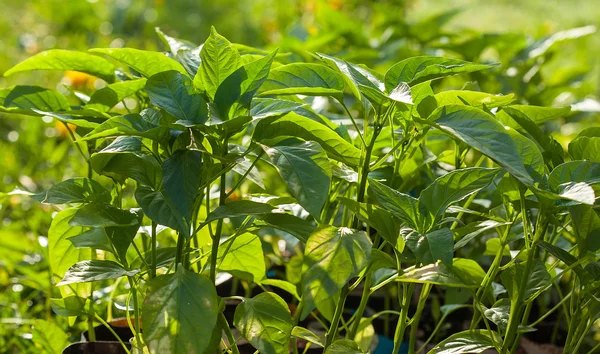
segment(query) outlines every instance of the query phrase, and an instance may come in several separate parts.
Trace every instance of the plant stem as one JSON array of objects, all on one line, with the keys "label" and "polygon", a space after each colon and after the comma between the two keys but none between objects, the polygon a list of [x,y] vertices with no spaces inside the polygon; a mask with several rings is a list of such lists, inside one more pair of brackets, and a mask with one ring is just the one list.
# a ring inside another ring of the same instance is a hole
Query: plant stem
[{"label": "plant stem", "polygon": [[151,230],[151,260],[150,279],[152,279],[156,277],[157,260],[156,256],[157,237],[156,232],[157,234],[157,226],[156,222],[152,221]]},{"label": "plant stem", "polygon": [[431,288],[431,284],[424,284],[422,288],[418,303],[416,312],[412,319],[411,324],[411,329],[409,339],[409,354],[414,354],[415,352],[416,340],[418,327],[420,320],[421,315]]},{"label": "plant stem", "polygon": [[[210,278],[214,283],[216,280],[216,272],[218,253],[219,244],[222,232],[223,223],[223,219],[221,217],[217,222],[215,233],[212,238],[211,255]],[[219,206],[224,205],[227,196],[226,189],[226,172],[220,178],[220,189]],[[227,139],[224,139],[221,155],[223,157],[227,154],[228,150],[228,143]]]},{"label": "plant stem", "polygon": [[341,290],[339,299],[331,323],[329,330],[327,333],[326,338],[325,351],[329,347],[337,336],[338,328],[341,316],[343,312],[346,299],[348,292],[349,292],[348,285],[345,285]]},{"label": "plant stem", "polygon": [[139,306],[136,286],[133,277],[128,276],[128,280],[130,284],[131,291],[134,303],[134,322],[135,334],[136,342],[137,346],[141,348],[144,345],[140,336],[140,316],[139,312],[140,308]]},{"label": "plant stem", "polygon": [[403,341],[404,335],[406,328],[407,322],[408,310],[410,303],[410,298],[414,289],[414,284],[412,283],[407,285],[399,283],[398,286],[398,293],[399,301],[401,305],[401,310],[399,318],[394,336],[394,345],[392,353],[394,354],[398,354]]},{"label": "plant stem", "polygon": [[370,289],[372,282],[372,273],[368,268],[367,270],[368,274],[366,275],[360,302],[358,307],[354,315],[354,320],[350,329],[346,335],[346,339],[354,340],[359,327],[360,323],[362,317],[368,301],[370,293]]},{"label": "plant stem", "polygon": [[121,345],[127,354],[131,354],[128,348],[125,344],[120,337],[109,324],[105,321],[100,316],[96,315],[95,317],[100,323],[106,327],[117,340]]},{"label": "plant stem", "polygon": [[235,339],[224,314],[221,312],[218,319],[219,324],[222,328],[225,333],[230,346],[230,348],[233,354],[240,354]]}]

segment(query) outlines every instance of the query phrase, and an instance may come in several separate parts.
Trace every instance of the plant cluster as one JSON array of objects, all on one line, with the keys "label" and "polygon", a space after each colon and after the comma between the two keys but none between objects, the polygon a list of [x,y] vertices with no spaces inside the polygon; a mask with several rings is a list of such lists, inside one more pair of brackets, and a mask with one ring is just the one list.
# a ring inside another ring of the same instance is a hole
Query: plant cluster
[{"label": "plant cluster", "polygon": [[[88,167],[88,175],[61,181],[42,193],[14,192],[57,207],[48,235],[48,258],[57,289],[48,300],[54,312],[73,321],[86,319],[89,341],[95,342],[95,324],[108,325],[115,307],[124,314],[134,336],[130,341],[119,339],[123,352],[204,353],[224,352],[297,353],[313,350],[328,353],[372,353],[376,326],[393,340],[391,352],[398,353],[406,340],[409,353],[479,353],[491,348],[501,353],[515,353],[524,334],[534,331],[549,316],[557,316],[556,323],[567,322],[564,353],[598,350],[586,340],[600,313],[600,216],[597,205],[600,177],[600,128],[585,129],[565,148],[540,126],[569,114],[570,109],[518,104],[516,95],[487,93],[513,86],[519,97],[535,103],[554,93],[530,90],[540,72],[533,70],[555,41],[590,33],[586,27],[550,41],[541,41],[514,54],[510,73],[495,64],[476,63],[483,49],[506,39],[490,38],[460,42],[467,60],[419,55],[399,61],[382,74],[366,66],[321,53],[298,55],[277,50],[270,52],[231,43],[214,29],[201,47],[156,31],[169,50],[163,53],[127,48],[100,48],[82,52],[51,50],[35,55],[7,71],[5,75],[34,70],[66,70],[82,72],[103,79],[108,85],[88,94],[76,91],[77,106],[56,90],[20,85],[0,90],[0,111],[52,118],[63,124]],[[458,311],[469,315],[468,325],[457,332],[444,327],[444,321]],[[470,81],[463,89],[445,89],[465,77]],[[68,343],[64,332],[53,340],[61,347]],[[436,319],[433,327],[425,321],[425,314]],[[424,327],[428,337],[417,341]],[[119,104],[128,97],[133,104]]]}]

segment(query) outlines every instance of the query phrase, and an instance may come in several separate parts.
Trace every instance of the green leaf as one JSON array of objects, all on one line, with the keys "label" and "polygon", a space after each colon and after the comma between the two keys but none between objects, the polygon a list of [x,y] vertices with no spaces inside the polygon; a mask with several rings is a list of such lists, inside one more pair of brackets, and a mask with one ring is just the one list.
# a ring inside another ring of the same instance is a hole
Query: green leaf
[{"label": "green leaf", "polygon": [[263,279],[258,282],[262,285],[266,285],[272,287],[278,288],[285,291],[290,294],[294,296],[297,300],[301,300],[297,290],[296,285],[295,285],[290,282],[284,280],[278,279],[270,278],[268,279]]},{"label": "green leaf", "polygon": [[[32,111],[24,111],[18,113],[39,116],[46,116],[54,118],[61,122],[66,123],[72,124],[78,127],[93,129],[100,125],[105,119],[89,117],[90,116],[79,117],[73,114],[76,111],[70,111],[69,114],[61,114],[35,109],[30,110]],[[0,107],[0,111],[3,111],[2,107]],[[15,112],[9,111],[12,113],[17,113]]]},{"label": "green leaf", "polygon": [[256,126],[253,135],[253,139],[268,146],[276,145],[280,141],[288,137],[301,138],[305,140],[317,142],[327,153],[330,158],[345,163],[346,165],[356,167],[359,163],[361,155],[360,150],[345,140],[333,130],[324,125],[292,112],[280,117],[271,117],[260,120]]},{"label": "green leaf", "polygon": [[162,177],[161,172],[161,168],[156,159],[152,156],[142,152],[142,144],[139,138],[133,137],[118,137],[108,146],[103,149],[99,152],[92,154],[90,161],[93,169],[99,174],[105,175],[124,183],[126,178],[131,178],[142,185],[154,187],[160,185]]},{"label": "green leaf", "polygon": [[145,186],[139,186],[135,192],[135,199],[142,209],[145,215],[158,224],[167,226],[183,234],[186,238],[190,236],[190,225],[186,218],[180,213],[179,209],[169,198],[165,196],[164,191],[157,191]]},{"label": "green leaf", "polygon": [[514,94],[502,95],[495,95],[483,92],[462,90],[450,90],[446,91],[443,91],[434,95],[434,97],[438,107],[449,105],[459,105],[467,103],[467,105],[482,109],[484,105],[489,109],[507,105],[515,101]]},{"label": "green leaf", "polygon": [[570,142],[568,148],[569,154],[573,160],[586,160],[600,163],[600,130],[596,128],[588,128],[580,132],[577,137]]},{"label": "green leaf", "polygon": [[324,150],[318,143],[308,141],[297,145],[277,146],[270,148],[264,148],[267,154],[283,179],[291,192],[301,206],[309,212],[316,220],[320,220],[321,211],[327,199],[332,177],[332,173],[329,160]]},{"label": "green leaf", "polygon": [[432,114],[433,120],[432,124],[447,134],[460,140],[491,158],[524,184],[530,186],[535,182],[540,182],[544,180],[545,169],[542,154],[534,143],[511,128],[503,126],[487,113],[476,108],[466,106],[452,105],[439,108]]},{"label": "green leaf", "polygon": [[91,258],[91,251],[88,249],[76,249],[69,240],[70,237],[78,235],[83,232],[83,228],[71,226],[69,223],[79,209],[74,208],[62,210],[55,215],[52,221],[48,234],[49,261],[52,273],[62,278],[70,267],[79,261]]},{"label": "green leaf", "polygon": [[225,79],[218,87],[215,94],[214,102],[217,106],[222,120],[242,114],[245,110],[250,109],[250,103],[255,94],[269,75],[269,71],[277,50],[267,56],[244,65],[236,70]]},{"label": "green leaf", "polygon": [[427,211],[421,203],[416,199],[408,195],[398,192],[383,184],[372,179],[369,179],[368,195],[373,198],[385,209],[391,213],[397,218],[404,223],[406,223],[419,231],[424,231],[425,225],[428,224],[427,219]]},{"label": "green leaf", "polygon": [[271,354],[288,354],[293,324],[291,315],[287,305],[283,299],[274,293],[264,292],[250,299],[246,299],[236,307],[234,318],[234,324],[241,333],[243,337],[251,343],[260,353]]},{"label": "green leaf", "polygon": [[257,119],[264,118],[272,116],[280,116],[289,112],[296,111],[307,104],[304,103],[286,100],[269,98],[257,98],[252,101],[252,105],[250,110],[250,114],[253,119]]},{"label": "green leaf", "polygon": [[307,341],[308,342],[315,344],[321,347],[324,347],[324,340],[309,330],[303,327],[297,326],[295,326],[292,330],[291,335],[297,338],[299,338]]},{"label": "green leaf", "polygon": [[183,216],[191,225],[194,203],[200,186],[201,178],[200,178],[202,167],[202,152],[194,150],[178,150],[162,163],[163,187],[163,196],[169,199],[169,204],[174,205],[178,210],[179,214]]},{"label": "green leaf", "polygon": [[323,65],[308,63],[294,63],[281,66],[271,70],[270,74],[259,90],[260,96],[271,95],[293,95],[298,94],[310,96],[330,96],[338,98],[343,95],[344,83],[342,76],[335,71]]},{"label": "green leaf", "polygon": [[79,296],[72,295],[65,297],[59,299],[57,298],[50,299],[50,304],[53,312],[60,316],[73,316],[88,315],[90,307],[90,300]]},{"label": "green leaf", "polygon": [[545,55],[558,43],[578,38],[592,34],[596,32],[596,26],[592,25],[574,28],[554,33],[531,44],[522,50],[516,57],[516,59],[523,60],[535,59],[536,58]]},{"label": "green leaf", "polygon": [[448,228],[444,228],[429,232],[423,235],[416,231],[409,228],[402,228],[400,232],[404,240],[406,245],[415,255],[418,261],[424,265],[435,263],[439,260],[446,264],[452,264],[453,251],[454,249],[453,232]]},{"label": "green leaf", "polygon": [[490,321],[497,325],[500,330],[505,331],[507,327],[509,322],[510,306],[510,299],[506,298],[502,298],[495,303],[490,309],[485,309],[484,314]]},{"label": "green leaf", "polygon": [[218,207],[207,216],[205,223],[224,218],[230,218],[251,215],[260,215],[273,213],[277,208],[269,204],[257,202],[249,200],[240,200],[229,202]]},{"label": "green leaf", "polygon": [[168,141],[169,137],[169,128],[164,126],[158,126],[153,123],[146,120],[139,114],[134,113],[115,117],[109,119],[97,127],[81,139],[83,141],[93,140],[106,137],[117,136],[132,136],[148,138],[155,141],[162,142]]},{"label": "green leaf", "polygon": [[88,52],[104,54],[130,67],[145,77],[148,78],[158,73],[171,70],[175,70],[185,74],[186,72],[182,66],[174,60],[161,53],[157,52],[141,50],[129,48],[97,48],[91,49]]},{"label": "green leaf", "polygon": [[510,108],[511,110],[515,110],[525,115],[530,119],[536,124],[539,125],[544,123],[550,121],[565,117],[571,111],[571,107],[569,106],[557,108],[555,107],[548,107],[528,105],[511,105]]},{"label": "green leaf", "polygon": [[37,319],[33,321],[32,332],[32,341],[40,351],[39,353],[46,353],[50,354],[61,353],[70,343],[69,337],[56,323],[43,320]]},{"label": "green leaf", "polygon": [[[565,250],[557,246],[551,244],[544,241],[541,241],[537,243],[538,246],[554,256],[564,263],[568,266],[571,266],[577,262],[577,258]],[[579,265],[575,265],[573,268],[574,272],[578,275],[581,281],[584,281],[585,276],[583,268]]]},{"label": "green leaf", "polygon": [[338,339],[331,344],[324,352],[324,354],[362,354],[364,353],[360,348],[357,343],[351,340],[347,339]]},{"label": "green leaf", "polygon": [[110,192],[103,187],[96,181],[85,178],[74,178],[57,183],[47,190],[33,195],[30,197],[42,203],[49,204],[83,203],[98,202],[100,203],[105,202],[107,203],[111,201]]},{"label": "green leaf", "polygon": [[401,252],[404,248],[404,240],[399,237],[400,233],[400,224],[392,215],[388,210],[366,203],[359,203],[351,199],[340,197],[339,199],[341,203],[350,209],[360,220],[376,230],[385,240]]},{"label": "green leaf", "polygon": [[139,270],[128,271],[119,264],[113,261],[107,260],[85,260],[77,263],[70,267],[61,281],[56,286],[61,286],[69,284],[78,283],[90,282],[103,280],[114,279],[124,276],[133,276],[139,272]]},{"label": "green leaf", "polygon": [[419,83],[457,74],[474,72],[488,69],[492,67],[491,65],[478,64],[460,60],[430,56],[418,56],[403,60],[391,67],[385,74],[385,87],[387,91],[392,91],[400,82],[405,82],[412,86]]},{"label": "green leaf", "polygon": [[16,113],[32,115],[41,115],[44,113],[36,111],[50,112],[65,111],[70,109],[68,101],[63,95],[56,91],[36,86],[25,86],[20,85],[1,90],[0,95],[0,111],[4,111],[10,113]]},{"label": "green leaf", "polygon": [[159,27],[155,27],[155,31],[161,40],[169,49],[173,55],[178,55],[179,51],[187,49],[192,49],[196,47],[193,43],[166,35],[165,33],[161,31]]},{"label": "green leaf", "polygon": [[484,220],[484,221],[472,223],[462,228],[457,228],[454,232],[456,233],[458,241],[455,243],[454,248],[456,250],[463,247],[476,237],[485,232],[492,229],[502,226],[510,225],[510,222],[502,222],[494,220]]},{"label": "green leaf", "polygon": [[18,72],[22,72],[36,70],[50,70],[73,71],[77,71],[89,74],[103,79],[108,82],[114,81],[114,66],[109,62],[99,57],[82,52],[56,49],[52,49],[34,55],[21,62],[5,72],[4,75],[6,77]]},{"label": "green leaf", "polygon": [[569,207],[569,211],[575,231],[575,235],[576,241],[580,254],[584,254],[588,251],[595,252],[600,249],[600,217],[595,209],[589,205],[577,205]]},{"label": "green leaf", "polygon": [[143,89],[148,79],[142,78],[141,79],[137,79],[114,83],[109,85],[94,92],[87,103],[84,107],[86,109],[94,109],[103,112],[107,112],[117,104],[125,99]]},{"label": "green leaf", "polygon": [[171,70],[169,71],[158,73],[150,77],[146,83],[145,89],[152,104],[163,109],[176,118],[194,124],[202,124],[206,122],[208,118],[208,109],[205,101],[200,95],[193,92],[192,82],[190,78],[180,72]]},{"label": "green leaf", "polygon": [[480,168],[476,167],[474,168],[466,168],[453,171],[439,177],[435,180],[425,189],[421,193],[419,197],[419,202],[425,206],[434,220],[436,220],[443,215],[448,207],[452,204],[458,202],[471,195],[487,187],[499,173],[501,169]]},{"label": "green leaf", "polygon": [[265,277],[266,269],[261,241],[256,235],[249,233],[243,233],[223,243],[219,246],[218,259],[217,265],[219,270],[231,273],[253,282],[258,282]]},{"label": "green leaf", "polygon": [[428,352],[428,354],[451,354],[474,353],[481,353],[490,348],[494,348],[494,342],[498,343],[502,343],[502,339],[497,332],[492,332],[494,338],[490,337],[490,333],[488,330],[480,329],[478,330],[469,330],[453,334],[441,342]]},{"label": "green leaf", "polygon": [[194,86],[199,90],[205,90],[209,97],[213,98],[220,84],[232,73],[240,66],[240,56],[236,48],[224,37],[217,33],[214,27],[211,27],[211,32],[209,37],[204,44],[200,52],[201,63],[198,71],[194,79]]},{"label": "green leaf", "polygon": [[260,216],[260,220],[266,223],[267,225],[290,234],[305,244],[308,240],[309,236],[315,231],[316,227],[312,222],[295,216],[290,214],[272,213],[274,214],[264,214]]},{"label": "green leaf", "polygon": [[368,235],[364,232],[342,227],[325,226],[316,230],[310,237],[306,245],[304,256],[304,262],[307,268],[302,277],[303,296],[305,301],[302,318],[306,317],[316,306],[329,300],[353,277],[357,276],[367,265],[370,258],[372,245]]},{"label": "green leaf", "polygon": [[[211,339],[213,331],[217,324],[219,309],[217,293],[213,283],[205,276],[188,271],[179,266],[175,274],[161,275],[150,281],[145,299],[142,308],[142,323],[144,330],[144,339],[149,348],[151,353],[170,353],[174,354],[195,353],[203,353],[217,348],[210,348]],[[202,320],[199,326],[198,320]]]},{"label": "green leaf", "polygon": [[451,265],[439,262],[434,264],[430,264],[419,268],[414,268],[407,271],[401,276],[397,280],[401,282],[418,283],[426,283],[444,286],[453,287],[476,288],[480,286],[481,282],[485,276],[485,273],[479,264],[472,259],[454,258]]},{"label": "green leaf", "polygon": [[88,204],[79,208],[69,223],[72,226],[99,227],[114,227],[137,226],[139,223],[139,216],[135,213],[129,210],[120,209],[109,204]]},{"label": "green leaf", "polygon": [[110,240],[104,228],[95,228],[90,230],[69,238],[68,240],[77,248],[93,248],[113,252],[113,248]]},{"label": "green leaf", "polygon": [[549,175],[548,180],[548,184],[553,191],[557,192],[560,185],[571,182],[584,182],[587,184],[593,184],[600,183],[600,163],[588,161],[569,161],[555,167]]},{"label": "green leaf", "polygon": [[502,272],[500,276],[502,283],[506,289],[512,302],[518,302],[520,287],[523,277],[527,277],[524,292],[521,297],[526,303],[534,300],[537,293],[543,290],[551,285],[551,277],[542,261],[536,260],[528,275],[526,272],[526,265],[523,263],[517,263],[512,265],[507,269]]}]

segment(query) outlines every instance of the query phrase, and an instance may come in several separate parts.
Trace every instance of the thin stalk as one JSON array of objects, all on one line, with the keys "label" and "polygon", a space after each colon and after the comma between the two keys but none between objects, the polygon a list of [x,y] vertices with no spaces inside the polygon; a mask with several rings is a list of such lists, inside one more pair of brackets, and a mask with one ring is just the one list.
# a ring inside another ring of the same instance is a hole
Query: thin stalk
[{"label": "thin stalk", "polygon": [[152,279],[156,277],[157,260],[156,250],[157,242],[157,223],[153,221],[152,220],[151,231],[151,260],[150,275],[150,279]]},{"label": "thin stalk", "polygon": [[222,328],[225,333],[230,346],[230,348],[233,354],[240,354],[237,346],[236,341],[230,328],[226,318],[224,314],[220,312],[218,320],[219,324]]},{"label": "thin stalk", "polygon": [[133,298],[134,304],[134,323],[136,343],[140,348],[144,345],[143,344],[140,334],[140,307],[138,301],[136,285],[135,285],[133,277],[128,276],[128,280],[130,284],[131,292]]},{"label": "thin stalk", "polygon": [[[223,222],[222,218],[217,221],[215,233],[212,237],[211,258],[210,278],[214,283],[216,280],[216,269],[218,253],[218,249],[221,236],[222,232]],[[226,191],[226,172],[220,178],[220,189],[219,206],[224,205],[227,196]],[[220,156],[225,156],[228,151],[228,142],[226,137],[223,143],[222,151]]]},{"label": "thin stalk", "polygon": [[107,322],[103,320],[100,316],[96,315],[95,316],[96,320],[97,320],[108,329],[111,333],[117,340],[121,345],[127,354],[130,354],[130,352],[128,348],[125,344],[120,337]]},{"label": "thin stalk", "polygon": [[370,287],[372,283],[372,273],[368,268],[367,271],[368,273],[365,279],[363,286],[363,290],[360,302],[358,307],[354,315],[354,320],[350,329],[347,333],[346,336],[347,339],[354,340],[362,317],[368,301],[370,293]]},{"label": "thin stalk", "polygon": [[560,307],[562,306],[564,302],[570,298],[571,294],[572,293],[569,293],[558,303],[551,309],[548,311],[534,322],[529,325],[529,326],[534,327],[538,325],[540,323],[546,318]]},{"label": "thin stalk", "polygon": [[414,284],[412,283],[407,285],[400,283],[398,285],[398,291],[399,301],[401,305],[401,310],[399,318],[394,336],[394,344],[392,354],[398,354],[403,340],[407,324],[408,310],[410,303],[410,298],[414,289]]},{"label": "thin stalk", "polygon": [[421,315],[431,288],[431,284],[424,284],[421,290],[421,293],[419,298],[416,312],[412,319],[411,323],[411,327],[409,343],[409,354],[414,354],[415,351],[417,332],[419,325]]},{"label": "thin stalk", "polygon": [[331,323],[329,330],[326,336],[325,351],[329,347],[337,336],[338,328],[341,316],[343,312],[347,295],[349,291],[346,284],[341,290],[339,299]]}]

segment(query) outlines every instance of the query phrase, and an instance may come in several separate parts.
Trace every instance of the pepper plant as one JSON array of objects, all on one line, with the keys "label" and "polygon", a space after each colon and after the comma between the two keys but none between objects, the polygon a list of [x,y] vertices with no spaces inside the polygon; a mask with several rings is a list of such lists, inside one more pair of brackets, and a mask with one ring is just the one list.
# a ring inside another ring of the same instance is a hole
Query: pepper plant
[{"label": "pepper plant", "polygon": [[[125,352],[180,353],[243,352],[248,344],[259,353],[296,353],[315,348],[326,353],[365,353],[373,350],[373,322],[383,317],[396,354],[407,340],[409,353],[477,353],[493,347],[500,353],[515,353],[521,337],[554,312],[561,312],[569,324],[565,352],[578,352],[600,311],[600,220],[596,199],[600,179],[599,132],[595,127],[584,131],[565,150],[539,124],[569,114],[569,109],[515,104],[517,97],[462,89],[445,90],[441,83],[472,82],[484,84],[488,74],[498,71],[498,65],[431,56],[408,57],[382,73],[326,54],[270,52],[231,43],[214,29],[201,47],[156,31],[168,50],[165,54],[129,48],[100,48],[82,52],[50,50],[28,58],[4,74],[36,70],[74,70],[98,77],[107,84],[91,93],[73,92],[68,98],[57,91],[35,86],[16,86],[0,90],[2,112],[51,117],[64,124],[89,169],[87,175],[63,181],[40,193],[19,192],[57,208],[48,236],[49,259],[57,288],[50,303],[58,315],[87,320],[90,342],[95,340],[94,325],[108,323],[103,314],[119,304],[135,334],[130,343],[120,340]],[[440,319],[426,341],[417,343],[418,331],[434,293],[447,296]],[[441,324],[450,313],[466,307],[471,315],[470,329],[444,334]],[[476,242],[485,242],[485,253],[494,259],[483,268],[469,250]],[[532,319],[534,304],[543,307],[542,295],[559,296],[552,308]],[[379,296],[385,298],[385,310],[370,313],[369,302]],[[468,295],[461,304],[447,300],[459,288]],[[233,277],[230,293],[218,290],[227,274]],[[226,308],[235,304],[233,319],[226,316]],[[285,272],[268,271],[283,265]]]}]

